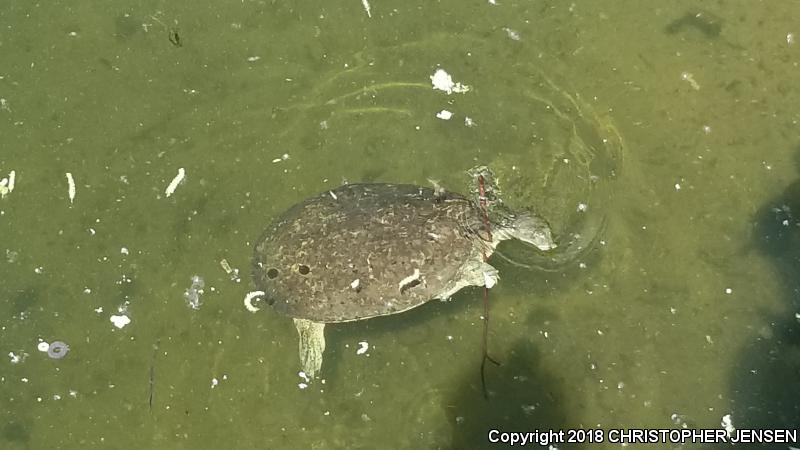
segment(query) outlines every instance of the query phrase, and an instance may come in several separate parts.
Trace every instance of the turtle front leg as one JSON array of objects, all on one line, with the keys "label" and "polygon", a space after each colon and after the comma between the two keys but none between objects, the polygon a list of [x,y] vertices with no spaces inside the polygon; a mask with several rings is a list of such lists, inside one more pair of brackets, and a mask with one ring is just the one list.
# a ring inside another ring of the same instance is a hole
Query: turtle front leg
[{"label": "turtle front leg", "polygon": [[458,291],[463,288],[469,286],[485,286],[489,288],[493,287],[499,279],[499,275],[497,269],[485,262],[479,260],[475,261],[470,261],[459,269],[458,275],[446,285],[444,291],[434,297],[444,301],[447,300]]},{"label": "turtle front leg", "polygon": [[325,348],[324,323],[318,323],[308,320],[295,318],[294,323],[297,329],[299,336],[299,355],[302,369],[309,378],[313,378],[320,371],[323,359],[323,355]]}]

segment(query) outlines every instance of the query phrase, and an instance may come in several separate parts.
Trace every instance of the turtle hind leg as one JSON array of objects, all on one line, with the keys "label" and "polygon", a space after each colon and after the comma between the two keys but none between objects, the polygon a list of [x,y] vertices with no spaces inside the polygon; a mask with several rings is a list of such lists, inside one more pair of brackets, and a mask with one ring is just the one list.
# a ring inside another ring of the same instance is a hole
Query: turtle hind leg
[{"label": "turtle hind leg", "polygon": [[299,336],[299,355],[302,369],[309,378],[313,378],[320,371],[323,359],[323,354],[325,349],[324,324],[310,321],[305,319],[299,319],[295,318],[294,323],[297,329]]}]

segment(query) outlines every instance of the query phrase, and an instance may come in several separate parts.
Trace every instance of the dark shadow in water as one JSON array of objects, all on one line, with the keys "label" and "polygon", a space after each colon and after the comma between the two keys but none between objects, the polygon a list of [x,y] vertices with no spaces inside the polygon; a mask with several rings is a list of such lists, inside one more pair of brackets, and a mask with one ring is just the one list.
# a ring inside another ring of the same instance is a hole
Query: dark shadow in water
[{"label": "dark shadow in water", "polygon": [[25,449],[30,448],[30,424],[23,424],[17,421],[19,419],[12,419],[12,420],[4,424],[0,432],[0,442],[3,443],[2,448],[13,449]]},{"label": "dark shadow in water", "polygon": [[[800,324],[793,314],[800,311],[800,178],[789,186],[781,195],[766,202],[756,215],[753,239],[755,247],[773,263],[784,290],[783,295],[786,307],[780,312],[764,312],[763,316],[771,326],[771,333],[766,333],[744,348],[732,373],[733,424],[738,428],[783,428],[800,429]],[[777,444],[761,448],[787,449],[787,444]],[[797,167],[800,174],[800,146],[797,150]]]},{"label": "dark shadow in water", "polygon": [[[565,388],[555,374],[549,373],[541,367],[539,350],[530,342],[519,340],[505,357],[503,366],[487,368],[489,395],[488,400],[483,397],[480,381],[475,375],[478,369],[465,373],[453,398],[447,402],[447,416],[453,428],[451,449],[506,448],[505,444],[489,445],[488,432],[492,429],[520,432],[555,429],[567,429],[568,423],[563,406]],[[556,443],[557,448],[581,448]],[[548,448],[535,445],[528,445],[534,448]]]},{"label": "dark shadow in water", "polygon": [[[361,321],[328,325],[325,330],[327,346],[325,352],[323,372],[325,377],[334,380],[349,373],[352,368],[346,365],[340,366],[342,342],[357,342],[362,340],[371,341],[378,337],[390,336],[416,327],[420,330],[428,329],[426,324],[434,317],[443,316],[452,318],[456,322],[473,303],[481,301],[479,288],[467,288],[458,292],[448,301],[443,301],[434,300],[411,310],[398,314],[373,318]],[[397,344],[407,348],[413,348],[424,345],[429,342],[429,333],[421,332],[415,335],[404,334],[404,339]],[[352,348],[345,351],[356,351]]]},{"label": "dark shadow in water", "polygon": [[[540,351],[531,340],[521,339],[515,342],[509,351],[499,351],[493,344],[491,336],[504,331],[491,327],[489,349],[491,355],[501,361],[500,367],[487,363],[486,376],[489,399],[484,399],[480,378],[480,348],[474,348],[474,366],[464,372],[454,381],[452,393],[443,406],[452,429],[451,449],[506,448],[507,444],[490,444],[487,439],[489,430],[532,432],[539,430],[563,430],[574,427],[575,423],[567,417],[564,405],[569,390],[557,373],[552,373],[542,367]],[[344,365],[337,354],[342,342],[354,342],[363,338],[369,340],[375,334],[385,335],[417,326],[422,327],[434,316],[453,317],[457,322],[467,309],[482,304],[482,288],[468,288],[458,292],[449,303],[435,301],[401,314],[355,323],[330,326],[326,330],[326,337],[331,344],[325,355],[324,371],[326,378],[335,379],[343,376],[352,370]],[[535,302],[541,302],[568,283],[585,278],[590,271],[577,268],[577,262],[565,272],[545,272],[540,270],[516,267],[498,258],[491,262],[500,270],[505,289],[514,297],[524,293]],[[429,340],[428,333],[420,333],[418,338],[405,334],[402,345],[409,348],[423,345]],[[594,267],[603,256],[601,252],[594,251],[583,255],[581,261],[590,261],[589,267]],[[580,449],[585,447],[575,444],[555,444],[558,449]],[[535,317],[540,321],[549,308],[535,308]],[[491,314],[499,314],[503,305],[493,304]],[[490,295],[490,302],[497,300],[497,296]],[[528,444],[532,448],[549,448]]]},{"label": "dark shadow in water", "polygon": [[701,33],[706,39],[714,39],[720,36],[722,30],[723,20],[718,16],[708,11],[695,10],[685,12],[682,16],[669,23],[665,28],[665,32],[671,35],[684,33],[693,31]]}]

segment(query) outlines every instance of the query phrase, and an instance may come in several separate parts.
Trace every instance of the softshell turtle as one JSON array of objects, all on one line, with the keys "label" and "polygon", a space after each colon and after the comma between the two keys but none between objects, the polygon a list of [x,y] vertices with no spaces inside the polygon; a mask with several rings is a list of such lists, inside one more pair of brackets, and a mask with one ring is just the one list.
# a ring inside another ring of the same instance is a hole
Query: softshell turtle
[{"label": "softshell turtle", "polygon": [[478,204],[456,193],[414,185],[392,184],[349,184],[319,194],[291,207],[273,222],[256,244],[253,265],[253,275],[257,288],[265,293],[264,298],[276,311],[293,318],[300,337],[299,352],[303,371],[311,378],[320,371],[325,345],[324,324],[359,320],[403,312],[434,299],[445,300],[465,286],[492,286],[498,278],[497,270],[485,261],[501,240],[515,238],[530,243],[542,250],[555,248],[547,222],[533,215],[512,213],[492,214],[490,230],[486,230],[483,212]]}]

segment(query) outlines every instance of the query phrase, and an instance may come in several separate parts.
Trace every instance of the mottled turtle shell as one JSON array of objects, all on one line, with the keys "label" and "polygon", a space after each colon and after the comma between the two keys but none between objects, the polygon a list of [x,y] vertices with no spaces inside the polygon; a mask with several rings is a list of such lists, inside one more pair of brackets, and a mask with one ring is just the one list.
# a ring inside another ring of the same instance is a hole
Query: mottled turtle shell
[{"label": "mottled turtle shell", "polygon": [[458,194],[412,185],[388,184],[349,184],[322,193],[293,206],[274,221],[255,245],[254,279],[258,289],[264,291],[267,302],[277,311],[288,316],[323,323],[344,322],[398,313],[428,302],[448,289],[465,263],[481,256],[478,244],[483,229],[480,210],[471,202]]}]

